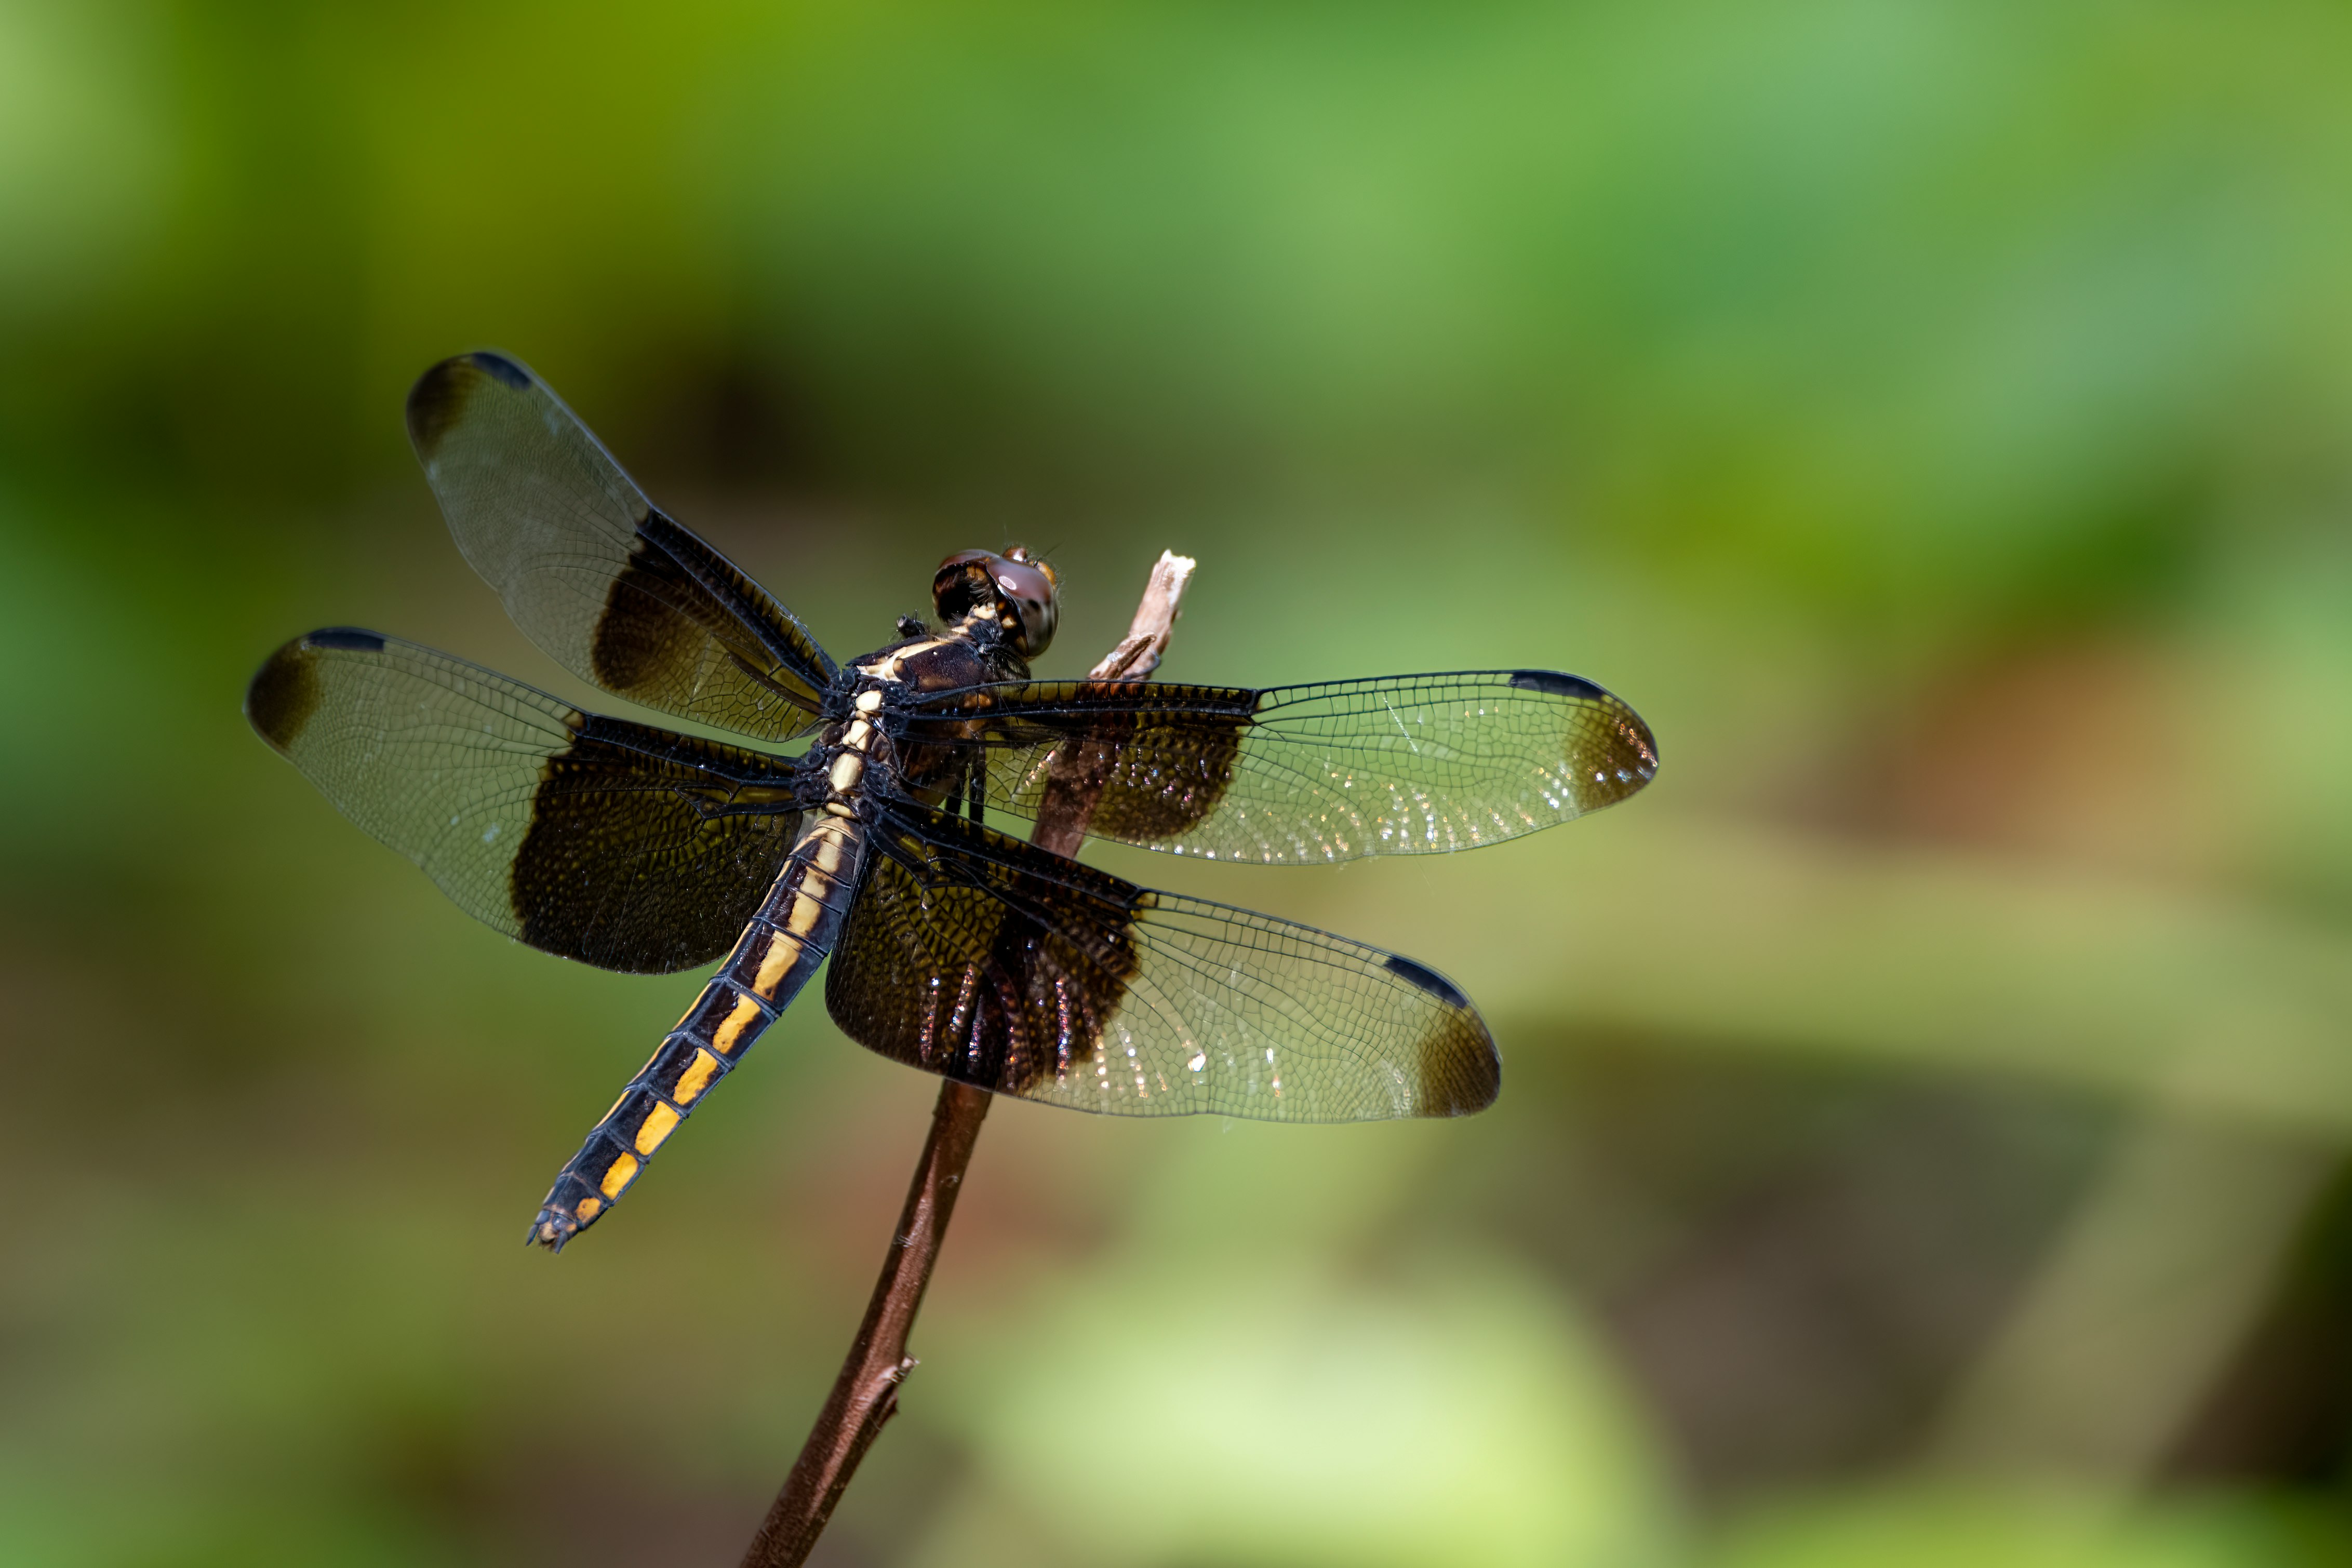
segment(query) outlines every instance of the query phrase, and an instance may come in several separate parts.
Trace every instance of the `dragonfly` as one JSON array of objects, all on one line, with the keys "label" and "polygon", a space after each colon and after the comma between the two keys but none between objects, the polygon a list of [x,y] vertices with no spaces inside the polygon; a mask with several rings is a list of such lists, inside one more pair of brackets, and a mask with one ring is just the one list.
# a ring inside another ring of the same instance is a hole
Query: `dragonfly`
[{"label": "dragonfly", "polygon": [[777,598],[649,499],[570,408],[515,358],[478,351],[436,364],[407,399],[407,431],[459,549],[529,638],[570,673],[638,706],[742,738],[723,742],[582,708],[459,658],[370,630],[329,627],[292,639],[261,664],[244,702],[251,727],[359,827],[415,863],[466,913],[533,948],[614,971],[659,975],[718,963],[699,994],[554,1179],[528,1239],[555,1251],[604,1214],[823,966],[826,1009],[843,1034],[883,1056],[992,1092],[1093,1112],[1328,1122],[1474,1113],[1496,1099],[1502,1069],[1494,1037],[1466,994],[1432,965],[1303,925],[1130,882],[1003,831],[1046,812],[1093,837],[1202,861],[1284,865],[1454,852],[1507,841],[1624,800],[1655,776],[1655,740],[1633,708],[1589,679],[1548,669],[1483,670],[1244,689],[1134,679],[1034,680],[1029,667],[1054,639],[1061,589],[1055,566],[1018,548],[954,553],[933,573],[931,622],[902,616],[888,644],[839,664]]}]

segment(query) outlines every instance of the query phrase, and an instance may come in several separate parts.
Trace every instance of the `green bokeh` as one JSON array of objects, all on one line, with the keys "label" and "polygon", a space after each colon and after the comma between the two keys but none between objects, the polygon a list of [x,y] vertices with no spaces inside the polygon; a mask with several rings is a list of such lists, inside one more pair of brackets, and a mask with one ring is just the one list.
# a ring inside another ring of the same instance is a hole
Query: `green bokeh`
[{"label": "green bokeh", "polygon": [[1109,646],[1160,548],[1202,561],[1167,674],[1256,685],[1400,669],[1557,665],[1624,694],[1661,737],[1661,780],[1622,811],[1460,862],[1270,873],[1102,853],[1120,873],[1328,925],[1438,964],[1482,1001],[1509,1063],[1503,1105],[1464,1124],[1321,1130],[1130,1125],[1008,1105],[993,1113],[916,1351],[927,1360],[825,1549],[849,1563],[2242,1565],[2339,1561],[2352,1404],[2304,1394],[2347,1375],[2339,1164],[2352,1107],[2352,22],[2328,4],[0,4],[0,1030],[14,1111],[0,1145],[0,1562],[83,1566],[732,1562],[852,1329],[922,1128],[929,1085],[855,1050],[805,1002],[611,1222],[555,1262],[518,1245],[544,1182],[694,988],[562,966],[474,928],[251,738],[236,703],[261,656],[308,626],[379,625],[587,699],[509,626],[451,547],[401,436],[400,398],[426,363],[495,344],[547,375],[662,502],[772,585],[839,655],[881,643],[946,550],[1017,538],[1055,551],[1070,590],[1055,674]]}]

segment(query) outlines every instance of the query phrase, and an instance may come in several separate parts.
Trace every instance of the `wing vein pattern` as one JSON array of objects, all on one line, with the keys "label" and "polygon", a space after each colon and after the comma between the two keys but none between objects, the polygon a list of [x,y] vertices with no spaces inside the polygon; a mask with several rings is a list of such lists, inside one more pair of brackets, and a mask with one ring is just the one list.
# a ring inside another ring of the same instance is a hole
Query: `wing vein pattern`
[{"label": "wing vein pattern", "polygon": [[256,728],[362,829],[414,862],[467,914],[538,948],[614,970],[664,973],[707,962],[728,951],[776,875],[799,826],[799,779],[789,764],[751,751],[577,710],[541,692],[428,648],[365,632],[340,628],[299,637],[275,653],[251,683],[246,709]]},{"label": "wing vein pattern", "polygon": [[1126,1114],[1219,1113],[1255,1119],[1324,1122],[1466,1113],[1490,1103],[1500,1083],[1493,1039],[1465,996],[1433,970],[1378,948],[1246,910],[1147,889],[930,808],[894,802],[875,829],[875,856],[828,974],[827,1005],[845,1033],[887,1056],[992,1091],[1076,1108]]},{"label": "wing vein pattern", "polygon": [[408,420],[412,442],[463,554],[499,594],[516,624],[566,669],[614,694],[673,715],[766,739],[787,739],[813,727],[835,664],[791,612],[701,538],[658,510],[566,404],[520,364],[498,354],[476,353],[444,361],[422,377],[409,397]]},{"label": "wing vein pattern", "polygon": [[1655,742],[1638,715],[1615,696],[1582,678],[1545,671],[1491,671],[1400,676],[1256,690],[1142,682],[1008,683],[934,695],[919,709],[912,727],[976,727],[986,753],[987,804],[1034,820],[1048,789],[1078,792],[1088,833],[1169,852],[1262,863],[1329,862],[1369,855],[1443,852],[1500,841],[1615,804],[1645,786],[1658,768]]}]

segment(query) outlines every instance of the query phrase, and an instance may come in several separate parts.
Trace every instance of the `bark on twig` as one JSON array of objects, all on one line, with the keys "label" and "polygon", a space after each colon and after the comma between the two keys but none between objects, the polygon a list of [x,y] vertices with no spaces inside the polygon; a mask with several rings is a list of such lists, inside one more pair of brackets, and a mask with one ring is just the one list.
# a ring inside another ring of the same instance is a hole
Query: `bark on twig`
[{"label": "bark on twig", "polygon": [[[798,1568],[807,1558],[864,1456],[897,1408],[898,1388],[917,1364],[905,1350],[992,1096],[985,1091],[950,1081],[942,1082],[926,1143],[866,1312],[830,1395],[799,1457],[743,1559],[743,1568]],[[1141,680],[1156,669],[1166,650],[1195,560],[1164,551],[1150,579],[1128,634],[1088,674],[1091,681]],[[1091,771],[1086,758],[1059,758],[1040,807],[1032,842],[1058,854],[1074,855],[1085,836],[1087,793],[1061,785]]]},{"label": "bark on twig", "polygon": [[916,1174],[866,1312],[840,1374],[804,1447],[743,1559],[744,1568],[786,1568],[804,1563],[865,1453],[896,1409],[898,1386],[917,1364],[904,1351],[991,1097],[988,1092],[950,1081],[943,1082]]}]

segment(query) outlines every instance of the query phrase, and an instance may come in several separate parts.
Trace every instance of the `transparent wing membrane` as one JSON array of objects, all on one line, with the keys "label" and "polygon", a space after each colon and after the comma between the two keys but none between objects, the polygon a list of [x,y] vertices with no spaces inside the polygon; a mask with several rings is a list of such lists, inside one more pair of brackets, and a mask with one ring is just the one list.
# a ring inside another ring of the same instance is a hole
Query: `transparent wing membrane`
[{"label": "transparent wing membrane", "polygon": [[277,652],[251,682],[246,710],[256,729],[363,830],[418,864],[459,906],[487,924],[541,949],[613,970],[667,973],[724,954],[759,905],[794,838],[794,776],[787,766],[755,753],[579,711],[543,693],[425,647],[364,632],[334,629],[297,639]]},{"label": "transparent wing membrane", "polygon": [[1034,820],[1049,791],[1074,798],[1091,835],[1172,852],[1262,863],[1328,862],[1369,855],[1443,852],[1500,841],[1604,808],[1641,789],[1657,770],[1656,745],[1643,720],[1621,700],[1582,678],[1546,671],[1494,671],[1402,676],[1256,690],[1146,683],[1017,683],[940,695],[916,721],[915,733],[957,722],[976,727],[986,751],[987,804]]},{"label": "transparent wing membrane", "polygon": [[522,366],[498,354],[477,353],[444,361],[420,378],[407,404],[412,441],[463,554],[500,595],[515,623],[569,671],[609,692],[669,714],[763,738],[786,739],[810,728],[835,665],[789,611],[692,532],[658,511],[568,407]]},{"label": "transparent wing membrane", "polygon": [[1255,1119],[1324,1122],[1467,1113],[1489,1104],[1499,1088],[1499,1062],[1487,1030],[1465,997],[1434,970],[1382,950],[1248,911],[1147,890],[967,821],[918,807],[897,806],[878,827],[871,868],[828,972],[827,1005],[845,1033],[887,1056],[992,1091],[1086,1110],[1131,1114],[1219,1113]]}]

